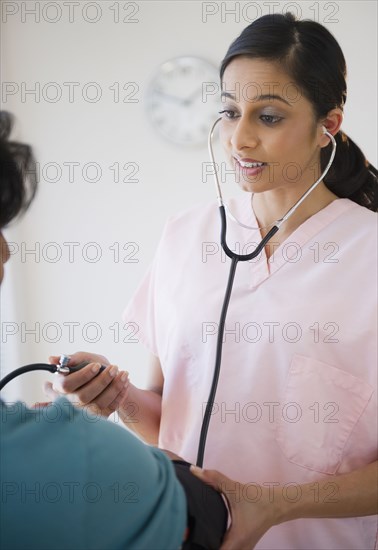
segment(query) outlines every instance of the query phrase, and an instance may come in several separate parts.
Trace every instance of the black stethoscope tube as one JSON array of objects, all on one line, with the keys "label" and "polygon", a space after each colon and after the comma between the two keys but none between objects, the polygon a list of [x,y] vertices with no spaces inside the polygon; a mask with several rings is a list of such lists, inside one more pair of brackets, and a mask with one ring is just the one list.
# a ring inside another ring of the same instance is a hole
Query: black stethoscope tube
[{"label": "black stethoscope tube", "polygon": [[252,253],[245,255],[240,255],[235,253],[230,250],[226,242],[227,224],[225,209],[222,204],[219,208],[221,219],[221,241],[222,247],[225,252],[231,259],[231,263],[228,281],[220,317],[219,326],[216,349],[216,356],[212,383],[202,423],[200,435],[196,465],[202,467],[203,463],[206,440],[215,397],[218,383],[221,364],[223,339],[226,317],[231,295],[236,269],[237,265],[239,261],[248,261],[256,257],[262,250],[267,243],[280,228],[276,225],[272,227],[265,237],[260,242]]},{"label": "black stethoscope tube", "polygon": [[230,250],[226,242],[227,224],[226,214],[224,205],[221,205],[219,208],[221,219],[221,244],[223,249],[227,256],[238,261],[248,261],[253,259],[258,256],[263,249],[267,243],[276,233],[279,229],[278,225],[274,225],[267,234],[261,241],[257,246],[254,251],[249,254],[244,255],[240,255],[235,253]]}]

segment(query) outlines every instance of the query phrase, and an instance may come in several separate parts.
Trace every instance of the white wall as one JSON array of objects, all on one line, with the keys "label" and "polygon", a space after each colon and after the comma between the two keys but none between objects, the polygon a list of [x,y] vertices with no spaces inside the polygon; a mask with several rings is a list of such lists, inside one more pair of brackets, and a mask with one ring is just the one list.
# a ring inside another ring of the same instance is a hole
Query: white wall
[{"label": "white wall", "polygon": [[[146,1],[136,3],[135,23],[122,21],[129,14],[127,2],[100,1],[96,2],[40,2],[30,0],[26,2],[2,2],[1,35],[2,108],[12,112],[18,117],[14,137],[33,144],[42,174],[37,199],[22,221],[5,232],[13,251],[1,292],[2,332],[1,375],[25,363],[45,362],[49,354],[71,353],[77,350],[91,350],[107,355],[112,362],[130,371],[133,382],[143,386],[147,354],[141,344],[121,341],[126,337],[120,314],[152,258],[166,216],[192,204],[213,199],[213,182],[202,183],[202,162],[208,162],[207,147],[181,148],[161,139],[150,125],[144,110],[144,92],[159,63],[179,55],[199,55],[218,65],[232,40],[259,14],[286,11],[285,6],[305,18],[315,18],[329,28],[339,41],[348,63],[349,92],[343,129],[358,143],[372,163],[377,165],[376,86],[376,37],[377,3],[372,1],[310,2],[226,2]],[[53,376],[30,374],[11,384],[5,395],[9,399],[44,400],[40,382]],[[116,183],[109,167],[115,163],[137,162],[139,183]],[[42,87],[55,81],[62,90],[62,98],[54,103],[21,92],[22,88]],[[89,162],[96,162],[102,168],[102,178],[96,183],[85,181],[80,171]],[[102,91],[102,98],[95,104],[83,99],[82,92],[88,82],[96,82]],[[128,82],[135,82],[139,85],[138,103],[123,103],[122,86]],[[124,263],[123,244],[137,243],[136,263]],[[69,181],[67,162],[80,162],[73,181]],[[78,82],[73,102],[69,102],[68,89],[63,82]],[[116,102],[109,87],[119,82],[122,101]],[[88,262],[95,252],[90,242],[95,242],[102,255],[98,262]],[[51,182],[56,173],[50,163],[56,163],[63,174],[59,181]],[[114,242],[121,248],[121,261],[115,262]],[[72,262],[69,257],[69,247],[63,243],[76,243]],[[38,254],[21,254],[21,250],[39,247]],[[97,343],[88,342],[96,336],[94,326],[102,330]],[[49,261],[58,251],[62,254],[58,262]],[[69,326],[78,322],[70,341]],[[118,323],[120,343],[116,341],[114,328]],[[98,13],[100,19],[92,24],[84,19],[93,19]],[[6,95],[9,86],[13,87],[14,95]],[[120,22],[115,21],[116,8],[120,14]],[[40,21],[30,12],[40,13]],[[61,19],[51,22],[60,12]],[[34,334],[24,332],[34,328]]]}]

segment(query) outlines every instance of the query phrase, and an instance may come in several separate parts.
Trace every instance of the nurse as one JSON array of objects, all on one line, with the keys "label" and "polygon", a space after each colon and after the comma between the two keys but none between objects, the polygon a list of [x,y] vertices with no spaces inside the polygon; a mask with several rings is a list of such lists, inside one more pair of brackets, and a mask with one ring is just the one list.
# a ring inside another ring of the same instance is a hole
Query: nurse
[{"label": "nurse", "polygon": [[[374,549],[377,541],[377,377],[376,373],[377,227],[378,190],[376,169],[366,161],[360,149],[341,129],[347,92],[345,59],[339,45],[326,28],[312,21],[297,21],[290,13],[263,17],[250,24],[231,45],[221,65],[222,101],[220,132],[223,147],[243,193],[229,202],[230,209],[241,222],[256,229],[246,229],[228,222],[228,247],[248,253],[321,174],[332,152],[328,137],[322,132],[323,125],[336,138],[337,152],[330,172],[267,245],[258,259],[238,265],[226,323],[221,371],[208,436],[203,470],[197,473],[227,495],[233,519],[223,548],[289,549]],[[106,416],[116,409],[127,426],[149,442],[171,450],[193,464],[196,459],[200,430],[213,372],[218,322],[230,265],[219,249],[219,215],[216,201],[210,205],[192,208],[168,219],[152,265],[125,311],[124,321],[138,323],[138,337],[151,351],[149,390],[139,390],[128,379],[122,387],[105,372],[93,379],[92,365],[66,378],[57,376],[53,386],[46,386],[48,395],[69,394],[79,405],[93,407]],[[78,352],[72,356],[72,364],[85,360],[105,362],[103,357]]]}]

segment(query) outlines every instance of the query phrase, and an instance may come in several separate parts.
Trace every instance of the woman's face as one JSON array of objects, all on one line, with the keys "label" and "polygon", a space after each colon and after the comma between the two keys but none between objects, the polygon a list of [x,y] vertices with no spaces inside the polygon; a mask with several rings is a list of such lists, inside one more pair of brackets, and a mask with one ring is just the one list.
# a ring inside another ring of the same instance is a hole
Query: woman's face
[{"label": "woman's face", "polygon": [[[252,192],[261,192],[269,190],[285,190],[304,191],[319,177],[320,139],[322,135],[321,124],[316,123],[312,105],[301,93],[300,89],[276,63],[262,59],[252,59],[242,55],[232,60],[225,69],[222,85],[222,101],[223,119],[220,123],[220,136],[229,161],[234,169],[236,179],[242,189]],[[263,163],[263,165],[244,165],[239,162]]]}]

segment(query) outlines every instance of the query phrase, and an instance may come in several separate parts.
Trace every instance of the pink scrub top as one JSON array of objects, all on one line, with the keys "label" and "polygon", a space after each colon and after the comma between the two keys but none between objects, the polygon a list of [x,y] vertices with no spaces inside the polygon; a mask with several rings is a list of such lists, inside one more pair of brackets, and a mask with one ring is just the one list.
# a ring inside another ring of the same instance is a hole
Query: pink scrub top
[{"label": "pink scrub top", "polygon": [[[377,460],[377,215],[347,199],[338,199],[308,219],[279,246],[268,261],[263,251],[255,260],[238,263],[226,323],[220,376],[205,450],[204,467],[217,470],[242,483],[262,484],[284,491],[284,499],[301,498],[297,485],[313,481],[322,490],[329,476],[350,472]],[[159,446],[172,451],[195,464],[202,420],[212,381],[219,319],[231,261],[220,248],[220,217],[216,203],[191,209],[168,219],[153,262],[123,314],[124,320],[139,325],[138,337],[160,360],[164,376]],[[256,550],[293,549],[374,549],[377,545],[377,515],[357,518],[293,520],[271,528],[257,544]],[[260,231],[245,229],[228,219],[227,245],[238,253],[249,253],[260,240]],[[257,227],[251,204],[251,193],[244,193],[228,202],[230,210],[243,223]],[[337,487],[330,486],[326,497],[331,506],[337,498]]]}]

